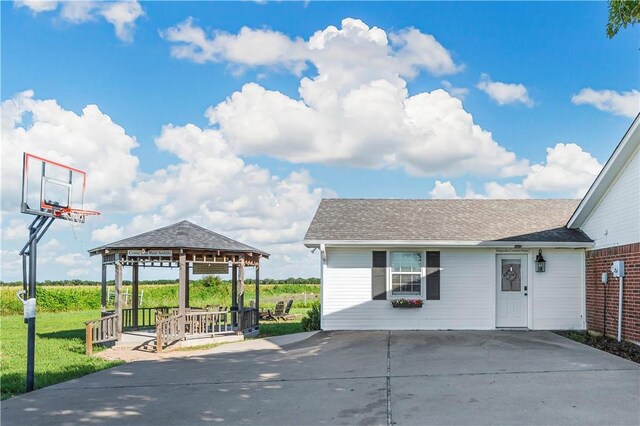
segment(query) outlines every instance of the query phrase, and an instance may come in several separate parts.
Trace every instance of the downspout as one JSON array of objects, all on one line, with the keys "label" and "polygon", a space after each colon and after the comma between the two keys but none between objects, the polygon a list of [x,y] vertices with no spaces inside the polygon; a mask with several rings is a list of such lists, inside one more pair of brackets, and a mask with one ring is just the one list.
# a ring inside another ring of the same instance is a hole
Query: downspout
[{"label": "downspout", "polygon": [[619,290],[618,313],[618,322],[617,337],[617,341],[619,342],[621,341],[622,323],[622,315],[623,293],[623,278],[621,275],[619,278]]}]

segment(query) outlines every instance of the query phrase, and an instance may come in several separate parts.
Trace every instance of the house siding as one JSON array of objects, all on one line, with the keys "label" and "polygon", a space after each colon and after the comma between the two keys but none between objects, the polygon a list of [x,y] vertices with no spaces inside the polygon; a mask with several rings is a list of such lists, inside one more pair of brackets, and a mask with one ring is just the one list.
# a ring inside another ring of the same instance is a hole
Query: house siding
[{"label": "house siding", "polygon": [[[441,300],[425,300],[423,309],[394,309],[388,300],[372,300],[371,283],[373,248],[345,248],[327,247],[326,251],[327,261],[323,269],[322,295],[323,299],[323,313],[322,324],[324,330],[365,330],[370,329],[409,330],[470,329],[486,330],[495,328],[496,290],[496,249],[440,249],[441,275]],[[529,272],[530,298],[530,326],[537,329],[572,328],[584,328],[583,292],[584,285],[583,250],[546,250],[549,272],[538,274]],[[536,250],[528,252],[529,270],[533,270],[533,254]]]},{"label": "house siding", "polygon": [[554,249],[556,250],[544,250],[543,254],[546,260],[546,272],[542,273],[532,272],[532,284],[530,296],[533,300],[531,301],[533,329],[545,330],[562,329],[586,329],[584,306],[584,250]]},{"label": "house siding", "polygon": [[594,250],[608,247],[625,245],[640,242],[640,150],[638,148],[618,177],[586,220],[581,228],[595,243]]}]

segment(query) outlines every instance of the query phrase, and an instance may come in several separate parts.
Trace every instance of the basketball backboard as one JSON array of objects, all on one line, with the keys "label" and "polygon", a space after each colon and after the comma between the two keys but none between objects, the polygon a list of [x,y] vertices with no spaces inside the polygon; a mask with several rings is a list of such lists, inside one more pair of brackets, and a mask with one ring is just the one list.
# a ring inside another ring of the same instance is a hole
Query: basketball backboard
[{"label": "basketball backboard", "polygon": [[25,152],[23,167],[23,180],[21,209],[22,213],[44,216],[50,216],[82,223],[86,215],[98,214],[96,212],[84,210],[84,193],[86,186],[86,172],[72,167],[31,154]]}]

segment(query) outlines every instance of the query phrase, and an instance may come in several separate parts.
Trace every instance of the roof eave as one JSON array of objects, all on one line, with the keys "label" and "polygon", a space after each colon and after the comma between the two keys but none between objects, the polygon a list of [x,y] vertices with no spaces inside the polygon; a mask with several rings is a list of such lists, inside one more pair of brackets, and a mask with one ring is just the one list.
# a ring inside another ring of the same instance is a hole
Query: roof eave
[{"label": "roof eave", "polygon": [[505,248],[513,248],[517,246],[524,248],[528,247],[543,248],[589,248],[594,246],[594,241],[582,242],[558,241],[477,241],[455,240],[331,240],[307,239],[302,242],[307,248],[317,248],[322,244],[329,246],[335,246],[366,247],[370,246],[389,247],[402,247],[419,246],[440,247],[445,248],[449,247],[454,248],[468,247]]},{"label": "roof eave", "polygon": [[[183,250],[206,251],[217,251],[236,254],[251,253],[257,254],[264,258],[268,259],[271,255],[269,253],[261,251],[257,249],[233,250],[226,249],[187,247],[166,247],[165,250]],[[142,247],[136,246],[113,247],[107,246],[103,246],[88,250],[90,256],[97,255],[109,250],[117,251],[132,250],[139,249]],[[150,248],[152,247],[144,247],[144,249]]]}]

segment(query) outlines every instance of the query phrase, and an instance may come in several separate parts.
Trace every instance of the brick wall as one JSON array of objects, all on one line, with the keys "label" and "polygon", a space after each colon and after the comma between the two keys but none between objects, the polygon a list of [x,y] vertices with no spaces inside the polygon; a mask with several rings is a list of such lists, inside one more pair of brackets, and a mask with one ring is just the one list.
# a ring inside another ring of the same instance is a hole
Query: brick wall
[{"label": "brick wall", "polygon": [[623,306],[622,337],[626,340],[640,342],[640,243],[588,251],[586,255],[586,302],[587,324],[588,329],[603,332],[604,287],[601,283],[601,272],[608,272],[609,276],[606,292],[606,309],[607,313],[606,326],[606,334],[615,337],[617,333],[618,320],[619,278],[613,278],[610,272],[611,263],[615,260],[623,260],[625,264],[625,276],[623,280]]}]

